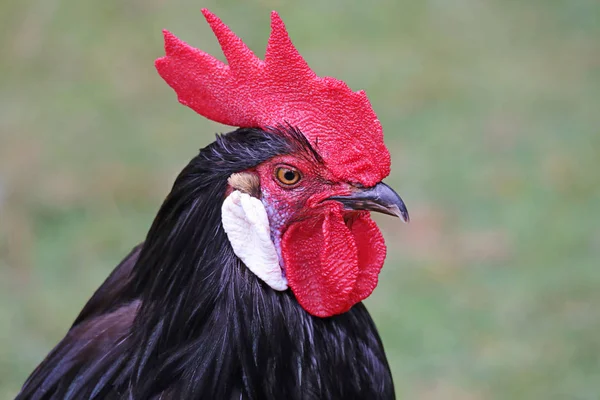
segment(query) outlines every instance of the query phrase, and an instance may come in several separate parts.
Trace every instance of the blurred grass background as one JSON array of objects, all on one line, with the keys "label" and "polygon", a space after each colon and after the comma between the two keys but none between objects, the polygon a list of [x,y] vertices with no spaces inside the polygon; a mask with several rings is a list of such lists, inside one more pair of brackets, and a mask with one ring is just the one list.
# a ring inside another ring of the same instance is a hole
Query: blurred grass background
[{"label": "blurred grass background", "polygon": [[407,202],[413,220],[409,226],[377,216],[391,251],[379,287],[367,302],[386,344],[400,399],[600,399],[600,39],[600,3],[596,0],[411,0],[370,2],[355,1],[219,1],[109,0],[90,2],[71,0],[12,0],[0,2],[0,356],[0,399],[12,399],[28,374],[62,336],[87,299],[129,249],[142,240],[177,172],[218,132],[230,129],[209,122],[182,106],[153,69],[153,60],[163,54],[161,29],[166,27],[191,44],[220,56],[218,46],[198,9],[209,6],[260,55],[265,53],[270,9],[278,9],[297,47],[317,73],[345,79],[353,89],[366,89],[384,127],[394,163],[390,182]]}]

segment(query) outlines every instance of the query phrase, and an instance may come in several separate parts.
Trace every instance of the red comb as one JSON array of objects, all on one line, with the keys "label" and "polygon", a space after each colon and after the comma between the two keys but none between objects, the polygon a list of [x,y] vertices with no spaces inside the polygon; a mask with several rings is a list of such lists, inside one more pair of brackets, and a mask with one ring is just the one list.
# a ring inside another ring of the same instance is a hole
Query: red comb
[{"label": "red comb", "polygon": [[390,170],[390,155],[383,141],[382,127],[364,91],[353,92],[344,82],[330,77],[318,77],[310,68],[291,42],[283,22],[274,10],[271,15],[271,30],[264,61],[258,58],[218,17],[204,8],[203,13],[219,42],[229,65],[202,51],[189,46],[168,31],[164,31],[166,56],[156,60],[155,65],[160,75],[177,93],[179,101],[209,119],[228,125],[242,127],[275,127],[288,124],[299,128],[322,156],[331,172],[340,180],[372,186],[388,175]]}]

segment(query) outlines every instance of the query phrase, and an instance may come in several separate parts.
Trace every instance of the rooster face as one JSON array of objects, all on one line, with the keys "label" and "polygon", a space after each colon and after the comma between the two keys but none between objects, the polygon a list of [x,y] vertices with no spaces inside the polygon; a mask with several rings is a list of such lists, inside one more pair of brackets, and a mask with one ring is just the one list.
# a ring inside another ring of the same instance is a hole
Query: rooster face
[{"label": "rooster face", "polygon": [[383,183],[367,188],[360,184],[338,180],[328,168],[318,153],[311,148],[308,152],[279,156],[258,165],[254,173],[259,177],[261,198],[268,212],[271,229],[278,232],[291,223],[301,221],[325,213],[333,208],[339,209],[348,225],[356,217],[365,213],[360,211],[374,211],[399,217],[407,223],[409,216],[403,201],[390,187]]},{"label": "rooster face", "polygon": [[[277,156],[260,164],[256,168],[244,172],[250,185],[233,182],[232,190],[239,190],[259,199],[267,217],[270,240],[277,258],[277,265],[272,272],[281,274],[305,310],[316,316],[325,317],[345,312],[356,303],[370,295],[374,288],[386,254],[385,243],[379,230],[370,217],[369,211],[376,211],[397,216],[407,222],[408,214],[402,199],[390,188],[382,182],[370,187],[337,179],[316,150],[298,134],[294,139],[300,142],[299,149],[293,153]],[[287,285],[278,286],[263,278],[271,286],[280,290],[286,289]],[[262,265],[255,268],[264,268],[269,257],[263,255]],[[248,264],[253,264],[252,260],[244,260]],[[236,244],[229,235],[235,250]],[[261,278],[261,272],[254,271]]]}]

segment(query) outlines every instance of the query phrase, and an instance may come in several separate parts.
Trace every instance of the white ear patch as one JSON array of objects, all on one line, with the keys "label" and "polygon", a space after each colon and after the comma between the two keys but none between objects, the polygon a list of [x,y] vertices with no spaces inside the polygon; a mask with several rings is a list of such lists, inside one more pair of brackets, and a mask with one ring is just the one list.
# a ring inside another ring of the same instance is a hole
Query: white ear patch
[{"label": "white ear patch", "polygon": [[222,206],[222,224],[235,253],[254,274],[275,290],[282,291],[288,289],[287,280],[283,275],[279,263],[278,254],[270,236],[270,227],[266,211],[261,201],[245,193],[235,190],[225,200]]}]

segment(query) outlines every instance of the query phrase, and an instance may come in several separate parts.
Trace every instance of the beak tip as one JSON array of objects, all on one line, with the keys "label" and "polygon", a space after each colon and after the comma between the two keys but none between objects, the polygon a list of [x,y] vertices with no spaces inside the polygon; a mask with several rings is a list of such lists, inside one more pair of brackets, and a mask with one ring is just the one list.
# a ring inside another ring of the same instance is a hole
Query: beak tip
[{"label": "beak tip", "polygon": [[397,216],[399,218],[405,223],[409,223],[410,221],[410,217],[408,212],[406,208],[404,206],[402,209],[395,205],[393,206],[393,215]]}]

